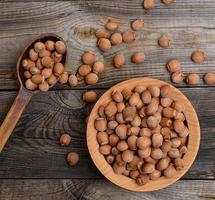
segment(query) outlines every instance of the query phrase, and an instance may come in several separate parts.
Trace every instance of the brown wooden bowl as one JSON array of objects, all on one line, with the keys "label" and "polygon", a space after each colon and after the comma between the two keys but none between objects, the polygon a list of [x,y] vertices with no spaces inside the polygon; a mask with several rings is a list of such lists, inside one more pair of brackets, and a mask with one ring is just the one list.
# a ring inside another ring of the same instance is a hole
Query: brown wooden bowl
[{"label": "brown wooden bowl", "polygon": [[[92,159],[96,166],[103,175],[113,183],[125,189],[136,191],[142,191],[142,192],[158,190],[168,186],[172,184],[182,177],[186,173],[193,163],[197,154],[199,148],[200,142],[200,127],[197,115],[192,105],[188,99],[183,95],[183,93],[171,85],[167,83],[160,80],[148,78],[135,78],[120,83],[114,86],[104,93],[97,102],[91,112],[88,123],[87,130],[87,143],[90,155],[91,155]],[[97,141],[96,136],[97,131],[94,127],[94,122],[98,115],[98,110],[99,106],[107,104],[111,99],[111,93],[116,90],[122,91],[125,88],[132,89],[137,85],[142,85],[147,87],[152,85],[159,86],[167,85],[171,86],[173,91],[171,97],[173,100],[183,102],[186,108],[184,112],[190,133],[188,138],[188,142],[187,146],[188,150],[183,158],[185,166],[182,170],[178,171],[174,176],[170,178],[162,177],[157,180],[150,180],[150,182],[145,185],[141,186],[136,184],[134,180],[123,175],[119,175],[115,173],[112,168],[107,162],[104,157],[99,151],[99,145]]]}]

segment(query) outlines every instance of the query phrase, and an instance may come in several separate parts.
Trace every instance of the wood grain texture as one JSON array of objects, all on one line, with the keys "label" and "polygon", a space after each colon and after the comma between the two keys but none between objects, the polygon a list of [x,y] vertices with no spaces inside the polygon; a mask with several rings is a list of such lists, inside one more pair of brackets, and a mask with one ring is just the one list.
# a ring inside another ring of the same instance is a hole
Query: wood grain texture
[{"label": "wood grain texture", "polygon": [[[155,8],[148,14],[142,7],[142,0],[138,0],[92,1],[80,0],[82,1],[68,1],[28,2],[30,1],[0,2],[1,11],[0,16],[0,42],[1,46],[0,53],[0,89],[18,89],[18,83],[16,79],[15,69],[16,61],[21,50],[26,46],[28,42],[41,33],[51,32],[61,35],[66,41],[70,51],[67,68],[72,73],[76,73],[80,64],[80,57],[84,51],[89,50],[96,52],[97,59],[104,60],[106,67],[106,72],[101,75],[99,82],[95,87],[109,87],[118,82],[132,77],[149,76],[167,81],[170,81],[170,76],[164,65],[170,58],[177,58],[181,60],[182,66],[184,73],[195,72],[202,76],[205,72],[215,71],[215,60],[214,62],[215,49],[214,45],[215,39],[215,4],[213,0],[190,0],[189,2],[185,0],[175,1],[171,6],[166,6],[159,1],[156,1]],[[130,29],[130,21],[140,17],[145,20],[145,26],[143,31],[137,33],[137,41],[128,45],[123,44],[117,47],[112,48],[109,52],[103,54],[96,48],[96,39],[94,34],[96,29],[104,26],[108,19],[112,19],[118,22],[120,26],[120,31],[124,31]],[[119,70],[113,68],[112,63],[112,56],[118,52],[124,53],[127,58],[126,64],[124,68]],[[197,49],[205,51],[207,57],[207,61],[200,65],[191,62],[190,57],[191,53]],[[146,56],[145,62],[141,65],[135,65],[130,62],[130,56],[137,51],[143,51]],[[168,36],[172,41],[172,46],[168,49],[163,49],[157,46],[157,39],[163,34]],[[79,89],[84,86],[82,81],[80,81]],[[198,86],[207,86],[200,82]],[[182,83],[181,86],[186,86]]]},{"label": "wood grain texture", "polygon": [[147,193],[141,193],[131,192],[122,189],[112,184],[106,180],[87,180],[73,179],[71,180],[67,179],[61,180],[57,179],[47,180],[48,179],[40,180],[41,179],[35,180],[16,180],[2,179],[0,182],[0,192],[1,200],[6,200],[10,199],[17,200],[53,200],[96,200],[94,199],[103,200],[128,200],[132,199],[139,200],[172,200],[174,196],[174,200],[184,200],[188,199],[201,200],[211,200],[215,198],[215,181],[207,181],[201,180],[195,181],[189,180],[183,181],[179,181],[173,185],[165,189],[158,191]]},{"label": "wood grain texture", "polygon": [[[83,90],[65,90],[63,91],[52,91],[45,93],[39,93],[34,96],[25,111],[13,134],[4,150],[0,155],[0,178],[89,178],[100,178],[102,177],[92,162],[89,155],[86,144],[86,139],[84,118],[88,115],[92,106],[81,101]],[[197,111],[201,127],[201,141],[200,150],[193,166],[183,178],[188,179],[215,179],[215,173],[214,169],[215,163],[214,157],[215,149],[214,137],[215,130],[214,126],[215,122],[215,115],[214,98],[215,92],[213,88],[185,88],[181,90],[191,101]],[[0,120],[2,121],[11,104],[17,92],[0,92]],[[66,154],[70,151],[75,151],[80,153],[80,163],[75,167],[69,167],[66,163]],[[72,138],[71,146],[63,148],[58,145],[58,140],[62,132],[67,132],[71,134]],[[99,95],[105,90],[98,90]]]},{"label": "wood grain texture", "polygon": [[172,184],[182,177],[189,169],[192,165],[198,152],[200,141],[200,127],[197,115],[192,105],[184,95],[176,88],[169,85],[171,87],[171,91],[168,97],[174,100],[182,103],[186,109],[184,112],[187,122],[189,130],[188,144],[187,146],[188,152],[184,155],[183,160],[185,164],[183,169],[178,171],[173,177],[169,178],[162,177],[156,180],[150,180],[147,184],[140,186],[132,179],[123,175],[116,174],[113,170],[110,164],[109,165],[104,156],[99,152],[99,144],[97,141],[97,131],[94,125],[96,119],[99,118],[98,110],[100,106],[105,105],[112,101],[111,95],[115,91],[122,92],[125,88],[133,91],[136,86],[143,86],[147,88],[151,86],[156,86],[161,87],[168,84],[164,82],[156,79],[146,78],[135,78],[122,82],[118,84],[106,91],[104,95],[98,100],[91,113],[89,119],[87,129],[87,143],[90,155],[93,161],[101,173],[108,179],[115,184],[125,189],[133,191],[141,191],[146,192],[158,190],[166,187]]}]

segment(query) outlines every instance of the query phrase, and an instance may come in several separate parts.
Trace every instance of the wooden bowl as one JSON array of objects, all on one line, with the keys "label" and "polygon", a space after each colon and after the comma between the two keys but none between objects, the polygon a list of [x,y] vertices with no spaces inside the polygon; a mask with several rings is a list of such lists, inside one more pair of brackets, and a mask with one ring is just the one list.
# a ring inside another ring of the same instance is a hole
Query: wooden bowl
[{"label": "wooden bowl", "polygon": [[[120,83],[114,86],[104,93],[97,102],[94,107],[90,115],[87,128],[87,143],[90,154],[94,163],[101,173],[108,179],[113,183],[125,189],[133,191],[142,191],[142,192],[158,190],[168,186],[172,184],[182,177],[188,170],[191,166],[194,161],[198,151],[200,142],[200,127],[197,115],[192,105],[188,99],[183,95],[183,93],[171,85],[165,82],[156,79],[146,78],[135,78]],[[115,90],[121,91],[125,88],[132,89],[137,85],[142,85],[147,87],[153,85],[157,86],[170,85],[173,91],[171,97],[173,100],[183,102],[186,108],[184,113],[185,115],[190,133],[187,146],[188,150],[183,158],[185,165],[184,169],[179,171],[171,178],[162,177],[157,180],[150,180],[150,182],[145,185],[141,186],[136,184],[134,180],[123,175],[119,175],[115,173],[110,165],[106,161],[103,155],[99,151],[99,145],[96,138],[96,134],[97,132],[94,127],[94,122],[98,115],[98,110],[99,106],[107,104],[111,99],[111,93]]]}]

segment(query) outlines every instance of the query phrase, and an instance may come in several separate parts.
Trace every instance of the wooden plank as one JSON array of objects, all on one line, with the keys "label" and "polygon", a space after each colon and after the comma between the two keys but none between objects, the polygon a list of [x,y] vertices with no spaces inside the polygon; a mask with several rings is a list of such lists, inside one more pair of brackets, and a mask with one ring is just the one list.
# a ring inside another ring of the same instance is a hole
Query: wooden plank
[{"label": "wooden plank", "polygon": [[106,180],[93,180],[61,179],[62,180],[57,179],[31,180],[12,180],[4,179],[0,181],[0,192],[1,200],[6,200],[10,199],[17,200],[25,200],[29,199],[34,200],[40,199],[41,200],[49,200],[53,199],[58,200],[64,199],[77,200],[92,200],[96,199],[107,200],[128,200],[132,199],[139,200],[145,199],[152,200],[156,199],[163,200],[173,200],[171,199],[178,200],[192,199],[199,200],[211,200],[215,198],[215,181],[208,181],[200,180],[194,181],[190,180],[184,181],[179,181],[171,186],[167,188],[158,191],[147,193],[137,193],[124,190],[112,184]]},{"label": "wooden plank", "polygon": [[[95,87],[109,87],[115,83],[132,77],[145,76],[149,76],[163,80],[170,81],[170,76],[164,65],[170,58],[177,58],[181,60],[183,70],[186,74],[190,72],[196,72],[202,76],[205,72],[214,71],[215,62],[214,58],[215,52],[214,44],[215,40],[215,3],[211,0],[192,0],[188,1],[184,0],[174,2],[171,6],[164,6],[160,1],[156,2],[155,8],[152,12],[148,13],[142,8],[142,0],[136,0],[132,1],[128,0],[100,1],[83,1],[77,1],[23,2],[19,1],[13,2],[4,2],[0,3],[1,10],[0,17],[0,41],[1,45],[0,54],[0,89],[18,89],[18,84],[15,72],[16,61],[20,52],[26,45],[31,40],[40,33],[53,32],[63,37],[67,42],[70,51],[67,68],[71,73],[75,73],[80,65],[80,58],[83,52],[87,50],[96,52],[97,59],[104,60],[106,65],[106,71],[101,76],[99,82]],[[128,30],[130,27],[129,21],[139,17],[145,19],[145,29],[137,34],[137,42],[127,45],[123,44],[117,47],[112,48],[109,52],[103,54],[96,48],[96,39],[94,34],[96,29],[104,26],[111,14],[111,19],[118,21],[120,25],[120,31]],[[191,52],[197,49],[205,51],[208,60],[199,66],[191,62],[190,58]],[[114,69],[112,65],[112,58],[117,52],[121,52],[125,54],[127,58],[127,63],[123,69]],[[141,65],[135,65],[130,62],[130,56],[137,51],[143,51],[146,55],[146,61]],[[157,39],[163,34],[167,35],[172,41],[172,47],[168,49],[163,49],[157,46]],[[84,87],[83,82],[80,82],[79,88]],[[200,86],[204,86],[201,81]]]},{"label": "wooden plank", "polygon": [[[102,177],[93,164],[89,156],[86,144],[84,119],[90,111],[91,105],[82,102],[81,98],[83,90],[64,90],[60,91],[52,91],[45,93],[39,93],[33,97],[30,103],[26,109],[9,142],[4,150],[0,155],[0,178],[100,178]],[[194,164],[184,178],[187,179],[215,179],[215,174],[214,168],[215,164],[214,156],[215,150],[215,130],[214,126],[215,122],[215,111],[214,100],[215,92],[214,88],[185,88],[181,91],[192,101],[200,119],[201,129],[201,144],[199,153]],[[2,120],[16,92],[0,92],[0,115]],[[75,151],[80,153],[80,163],[75,167],[69,167],[66,163],[65,157],[68,151]],[[64,148],[59,146],[58,140],[62,132],[67,132],[71,134],[72,138],[72,142],[70,146]],[[101,94],[105,90],[97,90]]]}]

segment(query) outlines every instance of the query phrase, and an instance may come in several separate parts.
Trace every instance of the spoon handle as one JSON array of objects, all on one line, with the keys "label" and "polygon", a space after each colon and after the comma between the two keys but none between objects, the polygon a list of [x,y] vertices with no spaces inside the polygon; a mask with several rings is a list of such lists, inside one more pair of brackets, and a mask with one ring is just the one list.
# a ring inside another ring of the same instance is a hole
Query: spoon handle
[{"label": "spoon handle", "polygon": [[22,113],[30,100],[34,93],[32,91],[28,90],[23,87],[21,87],[17,96],[13,104],[3,122],[0,128],[0,152],[2,151],[6,143],[13,131]]}]

